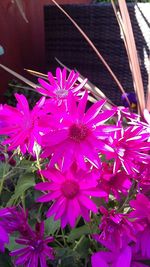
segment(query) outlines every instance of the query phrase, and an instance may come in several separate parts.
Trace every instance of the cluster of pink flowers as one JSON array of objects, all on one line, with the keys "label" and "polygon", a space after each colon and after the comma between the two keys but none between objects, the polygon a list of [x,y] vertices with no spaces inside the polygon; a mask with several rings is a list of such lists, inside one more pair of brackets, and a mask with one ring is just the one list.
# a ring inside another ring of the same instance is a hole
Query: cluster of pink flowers
[{"label": "cluster of pink flowers", "polygon": [[[105,108],[106,101],[102,99],[93,104],[89,108],[88,91],[84,90],[86,79],[81,83],[78,82],[78,74],[72,70],[67,78],[66,69],[56,68],[56,79],[49,71],[48,81],[40,79],[37,91],[43,95],[31,111],[25,96],[21,94],[15,94],[18,106],[0,105],[0,134],[6,137],[2,144],[7,146],[9,151],[17,150],[24,155],[28,153],[36,158],[37,152],[37,145],[40,150],[40,158],[48,164],[39,172],[44,179],[35,185],[35,190],[42,191],[42,195],[35,201],[43,203],[48,202],[50,206],[46,213],[47,217],[54,216],[54,220],[60,219],[62,228],[69,224],[71,228],[75,227],[77,221],[81,216],[85,222],[90,222],[95,213],[99,221],[98,232],[91,236],[99,246],[99,251],[94,251],[91,259],[92,267],[144,267],[148,266],[144,261],[150,259],[150,200],[148,195],[150,187],[150,151],[150,115],[145,112],[146,122],[142,122],[136,114],[131,114],[127,108],[115,107],[110,110]],[[41,267],[46,267],[46,257],[53,259],[53,249],[46,245],[54,239],[50,237],[44,238],[44,230],[42,222],[37,230],[33,231],[27,223],[25,212],[21,217],[25,219],[24,225],[28,225],[23,233],[17,220],[20,213],[12,208],[0,210],[0,249],[4,252],[4,244],[9,242],[9,235],[14,231],[19,231],[21,237],[15,242],[25,246],[19,250],[11,252],[11,256],[17,256],[16,265],[37,267],[39,262]],[[110,202],[114,203],[112,208]],[[5,224],[6,220],[10,221]]]}]

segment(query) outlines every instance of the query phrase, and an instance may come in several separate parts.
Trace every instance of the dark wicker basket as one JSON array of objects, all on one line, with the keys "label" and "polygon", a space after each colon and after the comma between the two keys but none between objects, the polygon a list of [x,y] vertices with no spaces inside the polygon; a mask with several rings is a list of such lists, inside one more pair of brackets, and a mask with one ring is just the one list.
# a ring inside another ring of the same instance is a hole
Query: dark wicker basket
[{"label": "dark wicker basket", "polygon": [[[80,73],[86,77],[93,83],[103,90],[105,94],[117,104],[119,104],[121,95],[119,90],[106,69],[86,42],[81,35],[72,24],[56,6],[45,6],[44,12],[45,14],[45,35],[46,45],[47,67],[48,70],[55,71],[55,67],[59,64],[55,61],[55,57],[59,59],[63,63],[70,68],[76,68]],[[133,91],[133,85],[127,57],[123,42],[120,36],[120,31],[111,5],[107,4],[93,4],[89,5],[65,5],[64,8],[74,19],[91,39],[112,69],[126,90],[127,91]],[[147,86],[147,71],[144,62],[149,53],[150,43],[150,27],[149,29],[150,16],[148,21],[147,15],[144,15],[144,10],[149,11],[150,14],[150,4],[140,4],[140,9],[138,11],[144,22],[147,33],[148,40],[146,40],[136,18],[135,6],[131,4],[129,6],[129,11],[131,18],[141,66],[141,67],[145,90]],[[147,54],[145,56],[143,48]]]}]

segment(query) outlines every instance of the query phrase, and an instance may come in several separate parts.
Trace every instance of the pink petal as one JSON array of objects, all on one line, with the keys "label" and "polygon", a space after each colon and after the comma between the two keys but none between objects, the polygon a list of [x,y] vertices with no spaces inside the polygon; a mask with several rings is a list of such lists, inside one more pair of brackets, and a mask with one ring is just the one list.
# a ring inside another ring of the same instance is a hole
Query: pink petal
[{"label": "pink petal", "polygon": [[29,105],[27,100],[25,96],[21,94],[21,95],[16,93],[15,96],[18,102],[17,106],[22,112],[23,110],[26,115],[29,113]]},{"label": "pink petal", "polygon": [[91,258],[92,266],[93,267],[101,267],[99,266],[104,267],[109,267],[105,260],[102,258],[101,253],[102,252],[98,252],[94,254],[93,254]]},{"label": "pink petal", "polygon": [[81,120],[84,114],[87,102],[88,94],[86,90],[83,96],[80,100],[78,106],[78,114],[79,122]]},{"label": "pink petal", "polygon": [[106,101],[104,100],[100,100],[102,101],[99,101],[94,104],[90,107],[86,113],[84,118],[84,122],[87,123],[94,119],[99,113],[101,110]]},{"label": "pink petal", "polygon": [[131,248],[128,246],[120,253],[115,265],[115,267],[121,267],[119,266],[124,267],[130,267],[131,265],[131,259],[132,255]]},{"label": "pink petal", "polygon": [[83,195],[82,195],[78,197],[78,199],[81,205],[82,205],[88,209],[89,210],[93,211],[95,214],[97,212],[97,208],[95,203],[90,199],[86,197]]},{"label": "pink petal", "polygon": [[97,117],[91,120],[90,119],[90,124],[92,124],[96,125],[97,128],[98,126],[103,124],[114,115],[115,112],[112,110],[105,110],[105,111],[98,115],[97,116]]},{"label": "pink petal", "polygon": [[51,146],[55,146],[55,145],[60,143],[64,141],[66,138],[67,140],[68,134],[68,130],[64,129],[60,130],[54,131],[50,133],[45,135],[44,137],[43,135],[42,141],[44,145],[48,145],[49,147]]},{"label": "pink petal", "polygon": [[63,203],[65,203],[65,198],[63,197],[61,198],[55,202],[53,204],[49,209],[46,215],[48,217],[53,216],[51,215],[57,214],[57,212],[62,204]]},{"label": "pink petal", "polygon": [[74,228],[75,227],[76,215],[73,211],[72,202],[73,201],[68,201],[67,213],[68,221],[71,227]]},{"label": "pink petal", "polygon": [[72,87],[77,80],[79,75],[78,74],[78,73],[73,72],[75,71],[71,71],[68,77],[66,85],[66,89],[69,90],[71,87],[72,89]]},{"label": "pink petal", "polygon": [[46,194],[42,196],[37,198],[36,202],[42,202],[40,203],[44,202],[48,202],[52,200],[56,200],[55,199],[61,196],[61,192],[60,191],[56,191],[56,192]]},{"label": "pink petal", "polygon": [[62,88],[66,88],[66,79],[67,73],[66,68],[63,68],[62,73]]},{"label": "pink petal", "polygon": [[85,84],[87,83],[88,79],[84,79],[81,83],[72,90],[73,92],[74,93],[75,93],[84,87]]},{"label": "pink petal", "polygon": [[60,89],[63,89],[63,81],[62,72],[60,68],[57,68],[56,71],[56,75],[57,79]]},{"label": "pink petal", "polygon": [[54,77],[51,72],[48,72],[48,79],[53,89],[57,89],[58,87],[57,83]]}]

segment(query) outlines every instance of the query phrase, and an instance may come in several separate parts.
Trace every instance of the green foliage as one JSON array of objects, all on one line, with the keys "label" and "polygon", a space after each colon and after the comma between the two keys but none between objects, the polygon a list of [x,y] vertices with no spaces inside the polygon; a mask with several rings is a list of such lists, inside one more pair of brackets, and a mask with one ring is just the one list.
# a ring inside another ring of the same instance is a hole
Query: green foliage
[{"label": "green foliage", "polygon": [[80,261],[80,254],[77,252],[73,250],[68,247],[69,248],[58,249],[60,248],[56,249],[57,258],[58,260],[57,265],[54,266],[61,267],[82,267],[86,266]]},{"label": "green foliage", "polygon": [[75,242],[73,241],[77,240],[83,236],[91,234],[96,232],[97,228],[97,226],[95,225],[89,224],[85,224],[87,225],[83,225],[79,227],[72,229],[69,235],[68,236],[68,242]]},{"label": "green foliage", "polygon": [[13,265],[11,261],[11,257],[9,256],[9,252],[7,249],[5,253],[6,254],[0,253],[0,267],[13,267]]},{"label": "green foliage", "polygon": [[20,201],[21,203],[21,200],[18,200],[23,198],[23,195],[27,190],[35,185],[35,182],[33,174],[29,173],[26,173],[22,175],[21,174],[16,185],[14,194],[11,197],[8,203],[8,207],[9,206],[13,205],[19,202]]},{"label": "green foliage", "polygon": [[45,220],[45,233],[48,235],[54,235],[56,231],[60,228],[60,221],[59,220],[55,221],[54,222],[54,218],[52,217],[51,217]]},{"label": "green foliage", "polygon": [[9,239],[10,243],[9,241],[9,245],[8,243],[6,246],[9,251],[12,251],[20,248],[20,245],[15,242],[15,239],[18,237],[14,236],[10,236]]}]

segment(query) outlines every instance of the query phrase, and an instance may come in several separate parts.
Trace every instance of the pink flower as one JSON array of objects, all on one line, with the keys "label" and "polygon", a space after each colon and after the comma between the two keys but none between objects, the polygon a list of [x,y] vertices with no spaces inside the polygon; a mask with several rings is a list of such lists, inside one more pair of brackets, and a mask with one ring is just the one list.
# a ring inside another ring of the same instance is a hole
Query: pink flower
[{"label": "pink flower", "polygon": [[119,251],[113,252],[102,252],[104,251],[98,252],[92,255],[92,260],[91,258],[92,263],[92,267],[132,267],[131,263],[131,259],[132,255],[131,248],[128,246]]},{"label": "pink flower", "polygon": [[49,209],[47,213],[47,217],[54,215],[55,220],[61,219],[61,226],[64,228],[68,222],[72,228],[73,226],[74,228],[76,219],[81,215],[87,221],[89,221],[89,211],[96,213],[97,209],[96,204],[92,201],[91,196],[98,197],[102,197],[106,196],[106,193],[97,189],[97,172],[84,173],[84,172],[80,170],[76,172],[72,168],[64,173],[61,172],[55,169],[52,170],[48,169],[41,172],[48,180],[48,182],[40,183],[35,186],[36,190],[49,191],[44,195],[37,199],[38,202],[48,202],[53,201],[53,205]]},{"label": "pink flower", "polygon": [[136,171],[138,172],[138,170],[136,167],[138,163],[148,163],[150,158],[148,154],[148,150],[150,149],[150,145],[147,141],[148,137],[148,134],[142,131],[142,127],[131,126],[124,129],[122,128],[114,133],[113,132],[109,138],[109,140],[108,145],[112,147],[113,152],[109,150],[106,154],[107,159],[114,159],[114,173],[115,173],[122,167],[123,167],[127,174],[131,174]]},{"label": "pink flower", "polygon": [[133,124],[137,126],[143,127],[143,131],[145,131],[149,134],[148,138],[148,142],[150,142],[150,114],[148,110],[146,109],[144,109],[143,113],[144,119],[139,117],[139,119],[133,119]]},{"label": "pink flower", "polygon": [[122,249],[118,251],[112,251],[114,252],[108,251],[110,252],[102,251],[98,252],[92,255],[91,262],[92,260],[92,267],[148,267],[149,265],[142,263],[142,260],[144,260],[141,256],[134,254],[131,247],[129,246],[127,246]]},{"label": "pink flower", "polygon": [[5,243],[8,244],[9,242],[9,237],[7,232],[3,226],[2,227],[0,223],[0,252],[4,252],[5,248],[4,247]]},{"label": "pink flower", "polygon": [[150,266],[149,263],[150,263],[149,261],[150,259],[142,256],[140,253],[136,253],[134,247],[132,247],[132,262],[131,267],[146,267]]},{"label": "pink flower", "polygon": [[137,241],[135,245],[135,248],[136,252],[140,252],[141,253],[143,257],[147,257],[150,258],[150,201],[147,197],[142,194],[138,194],[136,198],[136,200],[131,200],[130,203],[131,206],[134,210],[131,212],[130,217],[135,219],[140,225],[141,223],[141,231],[138,231],[137,234]]},{"label": "pink flower", "polygon": [[126,195],[131,186],[131,183],[130,176],[126,174],[127,173],[123,170],[119,170],[118,172],[114,173],[113,172],[113,166],[105,162],[102,163],[102,168],[99,180],[99,187],[101,188],[108,193],[108,198],[110,193],[111,194],[112,194],[119,200],[121,196],[121,192],[122,193],[125,195]]},{"label": "pink flower", "polygon": [[138,187],[140,192],[142,188],[142,193],[149,195],[150,191],[150,166],[149,161],[147,164],[141,163],[139,162],[136,167],[136,169],[139,171],[134,173],[133,177],[138,183]]},{"label": "pink flower", "polygon": [[117,211],[113,210],[108,211],[102,206],[101,205],[100,210],[103,215],[100,226],[99,225],[100,231],[101,231],[99,235],[97,234],[93,235],[94,238],[105,246],[113,251],[121,249],[131,241],[135,241],[136,240],[135,233],[135,224],[128,219],[128,215],[117,213]]},{"label": "pink flower", "polygon": [[0,129],[0,134],[2,135],[6,135],[9,137],[2,143],[4,144],[8,144],[9,146],[9,150],[13,150],[17,148],[21,148],[20,149],[23,154],[27,151],[30,153],[33,153],[33,149],[34,145],[35,142],[40,143],[41,136],[40,134],[43,130],[38,124],[38,120],[40,115],[41,109],[44,103],[45,98],[41,98],[39,102],[37,102],[37,103],[33,109],[34,110],[30,110],[29,107],[26,97],[23,95],[15,94],[15,96],[18,102],[16,108],[8,105],[4,105],[2,109],[0,111],[0,120],[2,124],[2,126]]},{"label": "pink flower", "polygon": [[131,112],[133,113],[130,112],[129,108],[126,108],[122,106],[116,106],[118,107],[113,107],[114,110],[116,110],[117,119],[119,122],[123,122],[125,118],[127,121],[127,122],[130,121],[134,122],[138,120],[139,120],[140,116],[135,113]]},{"label": "pink flower", "polygon": [[135,200],[131,200],[130,202],[130,206],[134,209],[131,213],[131,216],[138,219],[139,220],[143,220],[147,222],[148,223],[150,223],[150,201],[145,195],[141,194],[137,194],[136,198]]},{"label": "pink flower", "polygon": [[57,68],[56,71],[56,78],[53,76],[51,72],[48,72],[48,79],[49,83],[46,81],[40,78],[38,80],[40,84],[43,87],[37,87],[37,91],[42,94],[46,96],[54,98],[57,100],[62,100],[66,98],[67,98],[69,90],[70,92],[71,90],[73,94],[77,95],[79,91],[83,88],[87,81],[87,79],[83,80],[81,83],[77,84],[77,83],[79,76],[80,75],[72,70],[67,79],[67,71],[64,67],[62,71],[60,68]]},{"label": "pink flower", "polygon": [[44,149],[43,157],[53,156],[50,162],[51,167],[61,159],[63,159],[63,170],[65,170],[76,160],[81,168],[85,168],[85,159],[87,159],[93,164],[99,168],[100,165],[99,153],[102,149],[106,151],[112,149],[106,144],[105,140],[108,136],[109,132],[113,131],[117,128],[115,126],[103,125],[113,115],[115,111],[108,110],[102,111],[101,110],[106,101],[102,100],[96,103],[85,112],[87,101],[88,94],[86,92],[81,100],[80,100],[78,106],[71,92],[68,96],[67,101],[68,111],[61,114],[51,115],[51,122],[54,126],[54,130],[42,137],[42,145]]}]

